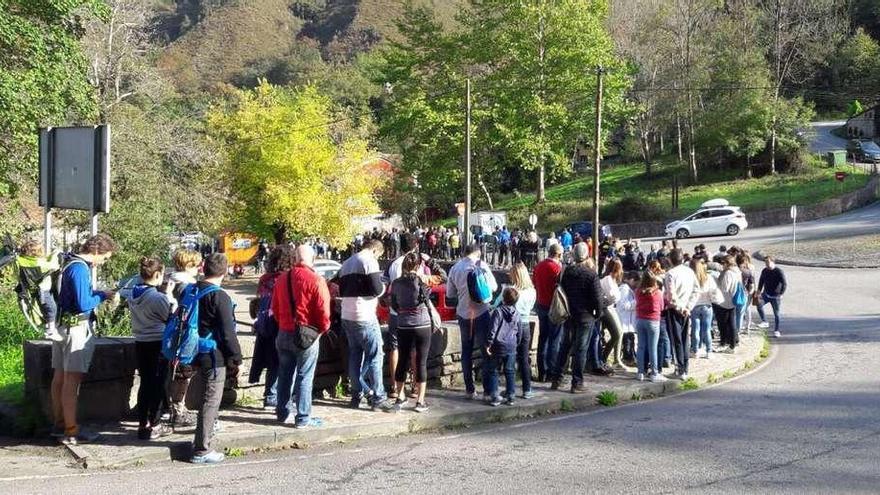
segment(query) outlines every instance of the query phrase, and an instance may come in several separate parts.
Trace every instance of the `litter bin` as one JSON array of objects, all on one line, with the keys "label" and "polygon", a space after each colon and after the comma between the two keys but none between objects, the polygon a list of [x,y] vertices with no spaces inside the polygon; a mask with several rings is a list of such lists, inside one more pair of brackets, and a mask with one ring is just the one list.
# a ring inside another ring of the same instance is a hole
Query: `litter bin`
[{"label": "litter bin", "polygon": [[837,150],[833,151],[829,151],[826,155],[828,166],[833,168],[839,166],[845,165],[846,163],[847,154],[845,150]]}]

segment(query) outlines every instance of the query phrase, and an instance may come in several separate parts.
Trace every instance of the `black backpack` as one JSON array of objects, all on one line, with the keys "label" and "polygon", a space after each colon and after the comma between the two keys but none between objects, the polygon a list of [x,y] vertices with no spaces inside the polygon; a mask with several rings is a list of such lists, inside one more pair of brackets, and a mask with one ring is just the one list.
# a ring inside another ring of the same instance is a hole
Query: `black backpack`
[{"label": "black backpack", "polygon": [[622,360],[624,365],[631,367],[637,366],[635,332],[627,332],[623,334],[622,341]]}]

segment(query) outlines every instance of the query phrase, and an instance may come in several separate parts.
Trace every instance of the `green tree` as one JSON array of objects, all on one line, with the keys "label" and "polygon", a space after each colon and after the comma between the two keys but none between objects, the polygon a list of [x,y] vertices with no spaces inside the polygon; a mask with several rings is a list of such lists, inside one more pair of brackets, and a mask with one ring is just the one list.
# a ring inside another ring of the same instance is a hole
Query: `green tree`
[{"label": "green tree", "polygon": [[860,101],[856,99],[851,102],[848,106],[848,114],[851,118],[863,112],[863,107]]},{"label": "green tree", "polygon": [[379,211],[374,196],[382,178],[370,162],[376,155],[365,141],[338,119],[333,118],[330,100],[311,86],[295,90],[287,90],[263,82],[252,90],[236,90],[230,103],[212,110],[208,115],[209,133],[226,143],[228,156],[226,175],[232,186],[232,194],[238,201],[232,212],[241,227],[251,229],[261,235],[274,235],[279,242],[289,236],[320,236],[337,246],[346,245],[354,232],[354,218]]}]

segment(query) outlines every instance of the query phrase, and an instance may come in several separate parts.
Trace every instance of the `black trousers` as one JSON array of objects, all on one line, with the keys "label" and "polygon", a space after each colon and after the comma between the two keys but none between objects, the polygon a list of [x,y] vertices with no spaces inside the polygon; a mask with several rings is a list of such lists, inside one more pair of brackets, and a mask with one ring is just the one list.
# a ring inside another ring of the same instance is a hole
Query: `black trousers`
[{"label": "black trousers", "polygon": [[166,395],[164,388],[167,370],[167,366],[161,358],[161,341],[154,342],[136,342],[135,346],[138,372],[140,379],[140,385],[138,391],[138,405],[139,426],[155,425],[158,421],[161,407]]},{"label": "black trousers", "polygon": [[400,356],[395,371],[395,382],[406,382],[406,377],[410,362],[409,358],[413,349],[415,349],[416,355],[416,365],[415,374],[417,383],[423,383],[427,381],[427,362],[431,341],[431,329],[429,325],[428,327],[406,328],[398,328],[399,356]]},{"label": "black trousers", "polygon": [[738,344],[738,334],[736,330],[735,319],[735,308],[726,309],[718,305],[713,305],[714,314],[718,325],[720,337],[720,344],[735,348]]},{"label": "black trousers", "polygon": [[690,318],[684,316],[675,309],[668,309],[666,318],[667,331],[670,337],[673,356],[676,364],[676,370],[680,373],[687,373],[689,361],[689,342]]}]

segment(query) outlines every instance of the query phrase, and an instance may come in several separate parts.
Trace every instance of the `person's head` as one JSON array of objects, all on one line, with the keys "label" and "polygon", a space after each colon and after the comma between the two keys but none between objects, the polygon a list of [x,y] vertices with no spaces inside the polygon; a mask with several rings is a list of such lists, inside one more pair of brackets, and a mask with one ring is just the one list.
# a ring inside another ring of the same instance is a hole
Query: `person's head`
[{"label": "person's head", "polygon": [[518,290],[524,290],[533,288],[533,284],[529,275],[528,270],[524,263],[520,261],[514,264],[511,268],[509,274],[511,284]]},{"label": "person's head", "polygon": [[721,264],[724,270],[728,270],[736,266],[736,262],[734,257],[730,255],[725,255],[721,260]]},{"label": "person's head", "polygon": [[618,285],[623,279],[623,266],[620,260],[615,258],[608,261],[606,268],[606,272]]},{"label": "person's head", "polygon": [[26,241],[20,246],[19,251],[21,255],[33,257],[39,257],[44,255],[44,252],[42,244],[39,241],[32,239]]},{"label": "person's head", "polygon": [[227,273],[228,269],[228,260],[224,253],[215,253],[205,257],[203,268],[205,279],[221,280]]},{"label": "person's head", "polygon": [[765,266],[769,269],[774,269],[776,264],[775,262],[775,258],[772,256],[766,256],[764,260],[765,264]]},{"label": "person's head", "polygon": [[148,285],[157,286],[161,283],[164,277],[165,268],[163,263],[156,258],[150,257],[144,257],[140,259],[139,268],[139,274],[144,284]]},{"label": "person's head", "polygon": [[502,300],[503,304],[507,306],[511,306],[515,305],[518,301],[519,297],[519,292],[516,288],[512,287],[506,287],[502,293]]},{"label": "person's head", "polygon": [[104,263],[118,250],[118,246],[114,240],[106,234],[97,234],[87,239],[80,247],[78,253],[80,256],[86,259],[94,265],[100,265]]},{"label": "person's head", "polygon": [[313,267],[315,256],[315,251],[311,246],[307,245],[302,245],[296,248],[296,262],[301,265],[309,267]]},{"label": "person's head", "polygon": [[294,248],[288,245],[279,245],[274,248],[270,254],[268,263],[269,267],[269,272],[274,273],[280,273],[291,269],[296,264],[296,256]]},{"label": "person's head", "polygon": [[188,272],[194,276],[197,275],[199,266],[202,262],[202,256],[198,251],[189,249],[179,249],[173,254],[172,258],[176,271],[181,272]]},{"label": "person's head", "polygon": [[672,268],[672,265],[668,257],[663,257],[658,260],[664,272],[667,271]]},{"label": "person's head", "polygon": [[726,245],[720,245],[719,248],[719,253],[724,253],[728,250],[727,249]]},{"label": "person's head", "polygon": [[650,293],[654,291],[658,288],[658,283],[656,279],[650,272],[646,271],[643,275],[639,284],[639,290],[645,293]]},{"label": "person's head", "polygon": [[656,245],[654,244],[650,244],[650,252],[655,252],[656,250]]},{"label": "person's head", "polygon": [[416,273],[421,265],[421,259],[419,254],[414,252],[410,252],[405,255],[402,264],[402,268],[403,272],[408,273]]},{"label": "person's head", "polygon": [[475,261],[479,259],[481,254],[481,250],[479,244],[475,243],[471,243],[465,248],[464,256],[470,258]]},{"label": "person's head", "polygon": [[704,285],[708,277],[707,267],[705,261],[701,258],[693,258],[690,262],[690,267],[694,272],[701,288]]},{"label": "person's head", "polygon": [[558,244],[552,244],[548,249],[548,257],[556,259],[560,259],[563,253],[563,247]]},{"label": "person's head", "polygon": [[683,260],[683,253],[681,249],[676,248],[671,251],[669,255],[669,259],[673,266],[678,266],[682,264]]},{"label": "person's head", "polygon": [[589,251],[588,246],[582,242],[575,245],[572,251],[573,258],[575,263],[584,263],[589,257]]},{"label": "person's head", "polygon": [[380,240],[376,239],[372,239],[365,242],[363,250],[367,250],[371,251],[374,257],[379,258],[384,252],[384,245]]},{"label": "person's head", "polygon": [[629,271],[625,273],[624,277],[624,281],[631,289],[635,290],[638,286],[640,282],[641,278],[641,274],[637,271],[633,270],[634,271]]},{"label": "person's head", "polygon": [[736,262],[738,266],[743,267],[748,267],[748,266],[750,262],[750,257],[742,252],[739,252],[735,257]]},{"label": "person's head", "polygon": [[661,263],[657,260],[656,259],[649,262],[647,271],[655,275],[663,273],[663,269]]}]

